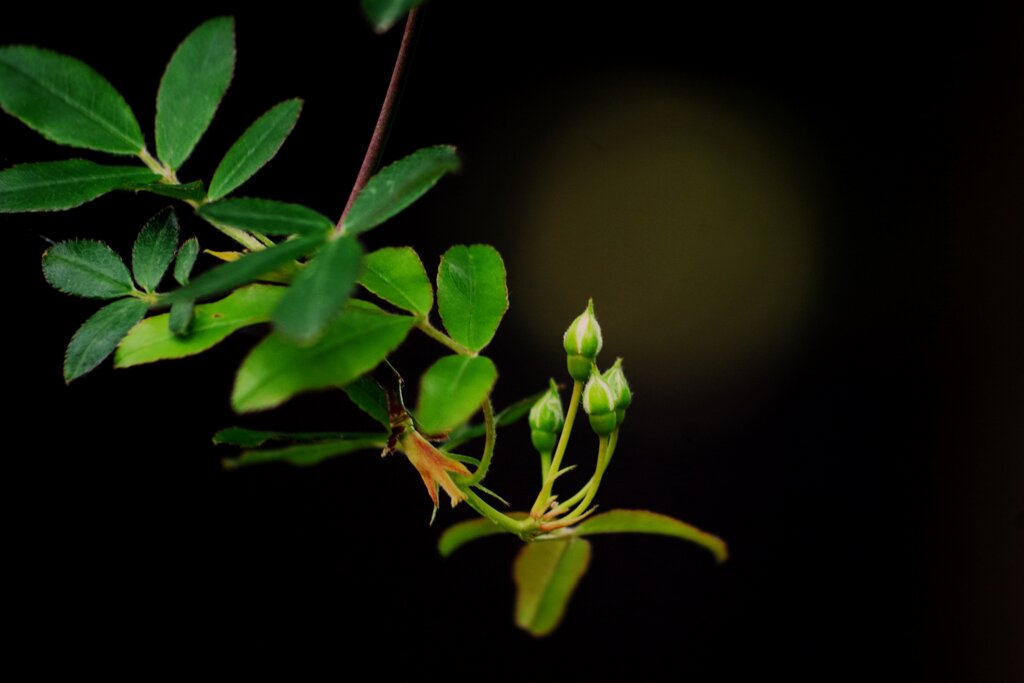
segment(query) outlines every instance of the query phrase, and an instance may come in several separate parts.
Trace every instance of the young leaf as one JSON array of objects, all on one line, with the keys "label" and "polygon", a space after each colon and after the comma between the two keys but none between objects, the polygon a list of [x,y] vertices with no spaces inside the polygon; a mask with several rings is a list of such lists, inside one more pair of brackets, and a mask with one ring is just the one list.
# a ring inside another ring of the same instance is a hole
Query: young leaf
[{"label": "young leaf", "polygon": [[718,537],[666,515],[643,510],[612,510],[586,519],[576,527],[575,534],[579,536],[613,533],[643,533],[669,536],[691,541],[710,551],[719,563],[725,562],[728,557],[727,545]]},{"label": "young leaf", "polygon": [[234,20],[230,17],[221,17],[207,21],[194,30],[178,47],[169,62],[161,80],[157,96],[155,136],[158,158],[175,171],[185,162],[208,127],[230,83],[235,65]]},{"label": "young leaf", "polygon": [[144,225],[135,242],[132,254],[132,269],[137,283],[147,292],[154,292],[175,255],[179,232],[177,215],[170,206],[159,212]]},{"label": "young leaf", "polygon": [[125,100],[107,80],[86,64],[69,56],[27,45],[0,46],[0,107],[52,141],[60,144],[96,150],[114,154],[135,155],[143,149],[144,142],[139,124]]},{"label": "young leaf", "polygon": [[[489,520],[484,518],[477,518],[455,524],[447,528],[438,540],[438,552],[443,557],[448,557],[465,544],[481,538],[497,535],[507,534],[507,531],[497,526]],[[529,516],[525,512],[513,512],[507,514],[514,519],[523,519]]]},{"label": "young leaf", "polygon": [[[514,424],[527,415],[534,404],[545,392],[541,392],[511,404],[499,412],[495,417],[495,425],[500,428]],[[447,450],[455,448],[468,441],[485,436],[487,427],[482,423],[473,425],[464,425],[452,431],[441,450]]]},{"label": "young leaf", "polygon": [[441,358],[432,365],[422,377],[416,415],[417,421],[427,433],[443,433],[459,425],[474,414],[488,395],[497,377],[497,371],[492,361],[484,356],[471,357],[451,355]]},{"label": "young leaf", "polygon": [[404,340],[414,322],[412,318],[350,304],[346,311],[328,327],[324,334],[314,345],[307,347],[295,346],[276,334],[271,334],[252,350],[239,369],[231,401],[236,411],[247,412],[271,408],[284,402],[296,394],[311,390],[342,386],[373,369]]},{"label": "young leaf", "polygon": [[390,247],[377,250],[368,255],[365,260],[365,269],[359,283],[372,293],[400,308],[415,314],[428,315],[433,306],[433,290],[422,263],[414,250],[409,247]]},{"label": "young leaf", "polygon": [[384,168],[369,180],[349,209],[343,225],[345,233],[354,235],[372,228],[389,219],[414,202],[435,185],[440,178],[446,174],[458,170],[460,163],[454,147],[443,145],[422,149]]},{"label": "young leaf", "polygon": [[388,412],[387,396],[375,380],[365,375],[342,387],[345,393],[354,404],[387,429],[390,429],[390,422]]},{"label": "young leaf", "polygon": [[205,272],[193,280],[187,285],[167,295],[166,300],[171,303],[182,300],[204,298],[225,292],[245,284],[252,282],[286,264],[315,250],[323,240],[322,236],[316,235],[287,241],[267,249],[246,254],[236,260],[221,265]]},{"label": "young leaf", "polygon": [[168,326],[169,331],[177,337],[187,336],[190,332],[194,321],[195,311],[195,302],[190,300],[176,302],[172,305],[169,313]]},{"label": "young leaf", "polygon": [[174,278],[179,284],[184,285],[188,284],[192,270],[196,261],[199,251],[199,244],[197,238],[193,237],[182,244],[178,251],[175,261],[173,273]]},{"label": "young leaf", "polygon": [[199,214],[210,222],[229,227],[275,235],[310,234],[328,235],[334,226],[330,219],[315,211],[300,205],[263,199],[245,198],[224,200],[204,205],[199,208]]},{"label": "young leaf", "polygon": [[106,166],[79,159],[61,161],[20,164],[0,171],[0,213],[38,211],[53,211],[74,208],[116,189],[128,189],[157,180],[157,175],[141,167]]},{"label": "young leaf", "polygon": [[64,364],[64,378],[68,383],[93,369],[113,352],[118,343],[145,315],[148,308],[146,303],[133,297],[109,304],[85,321],[72,338],[66,352]]},{"label": "young leaf", "polygon": [[387,438],[386,434],[381,435],[365,433],[319,432],[283,432],[261,431],[238,427],[230,427],[218,431],[212,438],[214,445],[231,445],[243,448],[255,448],[271,441],[300,442],[323,441],[345,439]]},{"label": "young leaf", "polygon": [[274,313],[273,320],[276,331],[293,341],[305,345],[314,342],[341,310],[350,296],[360,271],[362,249],[355,237],[343,236],[329,242],[310,260],[293,282]]},{"label": "young leaf", "polygon": [[519,553],[514,563],[513,576],[517,589],[515,615],[517,625],[536,637],[543,637],[551,633],[562,619],[572,593],[588,568],[591,554],[590,544],[582,539],[571,538],[564,540],[535,542],[525,545]]},{"label": "young leaf", "polygon": [[215,171],[209,187],[208,196],[211,201],[216,201],[239,187],[275,156],[277,152],[295,125],[302,107],[302,99],[292,99],[280,103],[272,108],[255,121],[231,147]]},{"label": "young leaf", "polygon": [[363,11],[378,35],[384,33],[410,10],[426,0],[362,0]]},{"label": "young leaf", "polygon": [[340,440],[320,443],[296,445],[279,449],[245,451],[237,458],[222,460],[224,468],[232,469],[243,466],[273,462],[284,462],[298,466],[309,466],[317,464],[329,458],[362,450],[380,450],[387,444],[387,434],[375,438],[363,439]]},{"label": "young leaf", "polygon": [[438,309],[445,327],[452,338],[474,351],[479,351],[491,341],[508,307],[508,296],[505,267],[500,254],[490,245],[459,245],[451,247],[443,256],[437,278]]},{"label": "young leaf", "polygon": [[269,321],[271,313],[284,293],[284,288],[270,285],[253,285],[238,290],[220,301],[195,306],[191,330],[187,336],[177,336],[169,325],[170,314],[157,315],[146,319],[128,334],[118,347],[115,357],[115,367],[122,368],[165,359],[180,358],[200,353],[212,347],[240,328]]},{"label": "young leaf", "polygon": [[156,182],[131,188],[137,191],[143,191],[184,201],[203,202],[206,198],[206,192],[204,182],[200,180],[182,184],[174,184],[162,182]]},{"label": "young leaf", "polygon": [[133,290],[131,275],[120,256],[104,243],[92,240],[76,239],[59,243],[45,251],[42,260],[44,277],[51,286],[65,293],[88,298],[109,299],[129,295]]}]

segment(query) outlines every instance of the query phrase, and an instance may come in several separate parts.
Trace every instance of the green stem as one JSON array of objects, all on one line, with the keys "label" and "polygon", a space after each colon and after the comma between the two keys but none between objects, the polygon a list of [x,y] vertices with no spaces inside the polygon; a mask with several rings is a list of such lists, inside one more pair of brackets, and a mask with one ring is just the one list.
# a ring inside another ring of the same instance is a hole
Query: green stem
[{"label": "green stem", "polygon": [[575,379],[569,407],[557,447],[553,457],[542,487],[531,510],[531,517],[536,518],[541,517],[548,504],[555,478],[559,471],[568,443],[571,431],[577,414],[583,387],[583,383]]},{"label": "green stem", "polygon": [[590,487],[583,500],[563,521],[578,519],[584,514],[596,495],[602,479],[614,452],[618,438],[618,428],[608,437],[601,437],[598,458],[598,464]]},{"label": "green stem", "polygon": [[203,217],[210,225],[251,251],[261,251],[267,247],[255,237],[246,231],[236,228],[220,224],[205,217]]},{"label": "green stem", "polygon": [[474,485],[480,483],[486,476],[493,455],[496,438],[496,426],[492,403],[488,396],[482,403],[481,408],[484,416],[485,432],[485,442],[484,451],[480,461],[480,464],[468,482],[469,485]]},{"label": "green stem", "polygon": [[585,497],[593,485],[596,477],[596,472],[581,489],[569,499],[559,503],[559,507],[566,511]]},{"label": "green stem", "polygon": [[457,342],[453,339],[436,328],[425,318],[425,317],[417,319],[416,327],[425,334],[448,348],[459,355],[472,357],[477,356],[477,353]]},{"label": "green stem", "polygon": [[551,453],[550,452],[546,453],[540,453],[541,477],[541,481],[542,485],[546,477],[551,463]]},{"label": "green stem", "polygon": [[531,537],[537,529],[538,525],[535,519],[529,518],[517,520],[498,511],[487,503],[471,489],[466,481],[460,481],[456,483],[466,496],[466,501],[468,505],[482,516],[490,521],[500,528],[525,539]]},{"label": "green stem", "polygon": [[150,170],[162,177],[164,182],[170,184],[180,184],[174,171],[161,163],[150,154],[147,149],[143,148],[137,155]]}]

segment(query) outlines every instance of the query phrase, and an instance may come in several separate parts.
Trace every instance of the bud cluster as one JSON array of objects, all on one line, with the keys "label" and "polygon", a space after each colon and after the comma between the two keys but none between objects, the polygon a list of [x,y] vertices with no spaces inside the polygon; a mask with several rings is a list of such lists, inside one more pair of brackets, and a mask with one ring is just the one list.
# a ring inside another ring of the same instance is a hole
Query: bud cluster
[{"label": "bud cluster", "polygon": [[576,318],[566,331],[562,342],[567,355],[567,364],[571,376],[577,381],[586,383],[583,393],[583,408],[588,415],[592,427],[598,435],[608,436],[624,422],[625,412],[632,400],[631,392],[622,369],[622,359],[617,359],[614,365],[602,375],[597,369],[596,358],[603,345],[601,330],[594,313],[593,301],[591,298],[586,311]]}]

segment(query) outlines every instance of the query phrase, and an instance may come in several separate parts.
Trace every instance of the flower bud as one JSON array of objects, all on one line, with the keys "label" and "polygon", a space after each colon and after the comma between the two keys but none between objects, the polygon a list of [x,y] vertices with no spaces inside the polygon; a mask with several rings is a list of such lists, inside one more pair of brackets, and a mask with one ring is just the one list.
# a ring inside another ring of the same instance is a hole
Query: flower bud
[{"label": "flower bud", "polygon": [[592,298],[586,310],[572,322],[566,331],[563,338],[563,345],[568,357],[567,363],[570,374],[577,381],[586,381],[590,376],[593,369],[593,364],[603,344],[600,327],[594,315]]},{"label": "flower bud", "polygon": [[555,382],[551,380],[549,390],[531,407],[528,420],[531,431],[531,439],[535,448],[541,453],[550,454],[553,450],[565,421],[562,403]]},{"label": "flower bud", "polygon": [[590,378],[583,392],[583,407],[588,416],[592,429],[600,436],[608,436],[619,426],[616,414],[616,397],[612,389],[600,374],[594,373]]},{"label": "flower bud", "polygon": [[632,397],[630,388],[622,370],[622,360],[620,357],[611,368],[604,373],[602,377],[609,386],[615,399],[615,409],[617,417],[617,423],[620,424],[624,421],[625,411],[630,405],[632,401]]}]

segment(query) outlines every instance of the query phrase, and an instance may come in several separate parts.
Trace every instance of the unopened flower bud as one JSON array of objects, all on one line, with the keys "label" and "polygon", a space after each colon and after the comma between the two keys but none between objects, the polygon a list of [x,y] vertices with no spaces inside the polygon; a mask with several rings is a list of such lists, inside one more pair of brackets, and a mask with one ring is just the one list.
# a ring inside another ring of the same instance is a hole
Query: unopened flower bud
[{"label": "unopened flower bud", "polygon": [[603,374],[603,378],[612,391],[615,401],[615,408],[618,425],[624,421],[625,411],[630,405],[632,401],[632,397],[630,388],[622,370],[622,359],[618,358],[612,367]]},{"label": "unopened flower bud", "polygon": [[619,426],[616,414],[616,397],[608,383],[600,374],[594,373],[590,378],[583,392],[583,407],[588,416],[592,429],[600,436],[608,436]]},{"label": "unopened flower bud", "polygon": [[594,362],[603,344],[600,327],[594,314],[593,303],[591,299],[586,310],[573,321],[566,331],[563,338],[563,345],[568,357],[567,363],[570,374],[577,381],[585,381],[590,377]]},{"label": "unopened flower bud", "polygon": [[531,439],[534,446],[540,453],[549,454],[553,451],[558,438],[565,421],[562,403],[555,383],[552,379],[549,390],[531,407],[528,420],[531,431]]}]

